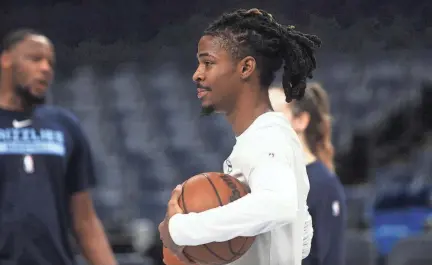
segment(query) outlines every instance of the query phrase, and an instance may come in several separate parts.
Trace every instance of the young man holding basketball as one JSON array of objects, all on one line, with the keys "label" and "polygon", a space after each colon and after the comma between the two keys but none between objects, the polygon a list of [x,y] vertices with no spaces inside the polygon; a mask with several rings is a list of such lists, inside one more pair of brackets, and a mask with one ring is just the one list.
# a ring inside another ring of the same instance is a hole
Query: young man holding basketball
[{"label": "young man holding basketball", "polygon": [[183,214],[177,202],[181,192],[181,187],[176,188],[169,203],[166,218],[161,224],[159,228],[163,244],[183,260],[187,261],[182,252],[182,246],[192,246],[215,242],[223,242],[239,236],[257,236],[254,244],[247,253],[232,264],[257,265],[300,265],[302,260],[309,252],[312,234],[306,202],[309,189],[309,185],[301,143],[288,121],[283,115],[272,111],[268,91],[277,71],[284,65],[283,84],[287,101],[303,98],[307,79],[316,66],[313,51],[321,43],[318,37],[301,33],[292,28],[278,24],[271,15],[263,10],[251,9],[237,11],[225,14],[208,27],[198,45],[198,57],[199,65],[193,77],[197,85],[197,96],[202,102],[203,114],[210,114],[214,112],[224,113],[231,124],[237,140],[232,152],[224,164],[224,172],[237,178],[249,186],[251,193],[227,205],[199,213]]}]

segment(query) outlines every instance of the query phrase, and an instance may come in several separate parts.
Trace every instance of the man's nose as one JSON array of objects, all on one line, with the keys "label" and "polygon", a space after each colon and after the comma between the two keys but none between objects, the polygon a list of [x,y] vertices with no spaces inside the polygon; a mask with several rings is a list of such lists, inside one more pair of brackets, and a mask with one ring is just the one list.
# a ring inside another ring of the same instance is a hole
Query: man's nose
[{"label": "man's nose", "polygon": [[198,83],[203,81],[204,79],[204,75],[203,77],[202,70],[201,72],[198,68],[193,75],[192,78],[194,82]]},{"label": "man's nose", "polygon": [[40,66],[40,70],[44,76],[44,78],[51,78],[52,76],[53,70],[51,65],[49,61],[47,60],[42,60],[40,63],[39,68]]}]

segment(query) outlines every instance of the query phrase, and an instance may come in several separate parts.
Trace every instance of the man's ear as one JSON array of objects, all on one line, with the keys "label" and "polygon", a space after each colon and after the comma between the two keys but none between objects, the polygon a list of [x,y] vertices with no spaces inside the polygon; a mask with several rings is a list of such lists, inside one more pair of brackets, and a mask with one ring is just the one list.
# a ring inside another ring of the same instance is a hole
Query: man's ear
[{"label": "man's ear", "polygon": [[252,75],[256,68],[256,60],[252,56],[248,56],[244,58],[238,63],[238,70],[243,80],[247,79]]},{"label": "man's ear", "polygon": [[2,52],[0,58],[1,67],[2,69],[6,69],[10,68],[12,64],[12,60],[11,55],[9,52]]}]

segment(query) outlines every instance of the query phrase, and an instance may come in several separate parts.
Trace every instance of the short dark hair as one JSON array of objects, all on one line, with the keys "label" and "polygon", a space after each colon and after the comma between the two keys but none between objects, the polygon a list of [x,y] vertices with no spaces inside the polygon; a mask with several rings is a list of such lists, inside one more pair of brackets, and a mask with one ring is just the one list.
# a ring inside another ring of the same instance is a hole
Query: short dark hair
[{"label": "short dark hair", "polygon": [[9,50],[13,48],[18,44],[24,40],[29,36],[34,35],[38,35],[42,36],[44,35],[35,30],[27,28],[21,28],[23,29],[18,29],[10,32],[4,37],[2,45],[2,50]]},{"label": "short dark hair", "polygon": [[287,26],[279,24],[268,12],[258,9],[240,9],[230,13],[226,13],[216,20],[204,31],[204,35],[217,36],[224,40],[223,45],[232,55],[235,59],[241,59],[249,55],[254,57],[257,62],[257,67],[260,74],[260,82],[262,87],[268,88],[274,80],[276,72],[283,66],[284,70],[283,77],[283,86],[286,97],[286,101],[289,102],[293,99],[300,99],[304,96],[306,85],[306,79],[312,77],[312,72],[316,67],[316,61],[314,55],[314,49],[321,46],[321,41],[317,36],[313,35],[305,34],[295,30],[293,26]]}]

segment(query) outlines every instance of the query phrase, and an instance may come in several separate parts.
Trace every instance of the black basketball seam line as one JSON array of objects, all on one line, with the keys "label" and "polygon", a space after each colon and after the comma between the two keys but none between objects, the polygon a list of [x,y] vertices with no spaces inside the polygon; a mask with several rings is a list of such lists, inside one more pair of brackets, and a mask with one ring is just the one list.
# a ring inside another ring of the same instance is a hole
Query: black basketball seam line
[{"label": "black basketball seam line", "polygon": [[[230,262],[230,263],[235,261],[245,254],[248,250],[245,251],[240,253],[235,254],[229,262]],[[254,241],[255,239],[252,237],[242,237],[245,238],[244,242],[240,250],[245,246],[247,241],[250,240]]]},{"label": "black basketball seam line", "polygon": [[232,254],[237,255],[242,255],[242,250],[245,246],[248,239],[248,237],[241,237],[245,240],[244,241],[239,250],[237,251],[232,251],[231,250]]},{"label": "black basketball seam line", "polygon": [[[247,252],[247,250],[245,251],[240,253],[234,254],[233,255],[233,256],[229,262],[230,263],[231,263],[237,260]],[[250,239],[254,240],[254,238],[250,237],[242,237],[245,239],[242,246],[240,250],[245,246],[247,241]]]},{"label": "black basketball seam line", "polygon": [[220,206],[224,206],[223,205],[222,201],[215,186],[209,177],[206,173],[201,174],[205,176],[205,177],[208,181],[212,187],[216,195]]},{"label": "black basketball seam line", "polygon": [[204,244],[203,247],[204,247],[213,255],[219,259],[225,262],[229,262],[232,260],[230,259],[226,259],[222,257],[215,252],[206,244]]},{"label": "black basketball seam line", "polygon": [[238,252],[233,252],[231,249],[230,241],[227,242],[229,242],[230,250],[233,255],[233,256],[230,261],[230,263],[236,260],[240,257],[246,253],[246,251],[242,252],[241,251],[245,246],[247,241],[249,240],[247,239],[254,239],[250,237],[243,237],[244,239],[243,244],[240,248]]},{"label": "black basketball seam line", "polygon": [[[218,200],[220,206],[223,206],[223,204],[219,194],[214,184],[210,178],[206,173],[201,174],[206,178],[213,189],[215,193]],[[206,244],[202,245],[213,255],[220,259],[221,260],[226,262],[230,262],[230,259],[227,260],[220,256],[216,253]]]},{"label": "black basketball seam line", "polygon": [[[242,254],[241,250],[245,247],[247,240],[247,238],[246,237],[242,245],[239,250],[240,251],[236,251],[233,249],[232,242],[230,241],[228,241],[228,248],[232,255],[232,258],[230,259],[230,263],[231,262],[237,259],[239,255],[240,257]],[[238,179],[226,174],[225,174],[222,176],[233,178],[242,188],[245,194],[249,193],[245,190],[245,187]],[[213,186],[214,187],[216,192],[217,192],[216,188]],[[211,182],[212,186],[214,184],[209,180]],[[236,188],[237,190],[237,186],[236,184]]]},{"label": "black basketball seam line", "polygon": [[[184,182],[182,186],[182,192],[181,196],[183,205],[184,211],[187,215],[188,212],[187,207],[185,201],[185,191],[186,185],[188,181],[188,180]],[[205,263],[205,261],[198,259],[187,253],[183,251],[183,254],[192,261],[198,262]]]},{"label": "black basketball seam line", "polygon": [[230,239],[228,242],[228,248],[231,253],[234,257],[237,255],[235,251],[234,252],[233,247],[231,243],[232,243]]},{"label": "black basketball seam line", "polygon": [[[232,255],[234,255],[233,259],[234,258],[237,256],[245,254],[241,252],[242,250],[245,246],[248,239],[248,237],[244,237],[245,239],[242,245],[238,251],[234,251],[232,245],[231,246],[231,241],[228,241],[228,243],[229,249]],[[231,176],[227,174],[224,174],[224,176],[233,178],[242,188],[244,193],[248,194],[249,193],[246,189],[245,185],[236,178]]]},{"label": "black basketball seam line", "polygon": [[[242,249],[246,244],[248,240],[252,240],[252,243],[256,240],[255,239],[254,237],[245,237],[246,239],[244,245],[243,244]],[[245,253],[250,249],[246,250],[240,253],[239,256],[241,256],[245,254]],[[250,245],[252,246],[252,244]]]},{"label": "black basketball seam line", "polygon": [[183,208],[184,213],[188,214],[189,213],[187,209],[187,207],[185,203],[185,191],[186,185],[188,181],[187,179],[183,184],[182,187],[182,192],[181,197],[183,205],[184,210]]},{"label": "black basketball seam line", "polygon": [[186,256],[186,257],[192,261],[195,261],[196,262],[205,264],[207,262],[196,258],[189,254],[185,252],[182,253]]},{"label": "black basketball seam line", "polygon": [[[239,251],[235,251],[233,248],[231,240],[228,241],[228,249],[231,253],[232,257],[229,262],[231,262],[239,258],[237,257],[242,255],[240,251],[242,250],[246,244],[247,240],[247,238],[246,237],[242,245],[239,250]],[[244,186],[238,179],[231,176],[227,174],[223,174],[224,178],[225,177],[233,178],[242,188],[245,194],[249,193],[246,191]],[[237,186],[236,184],[236,188],[237,190]]]}]

